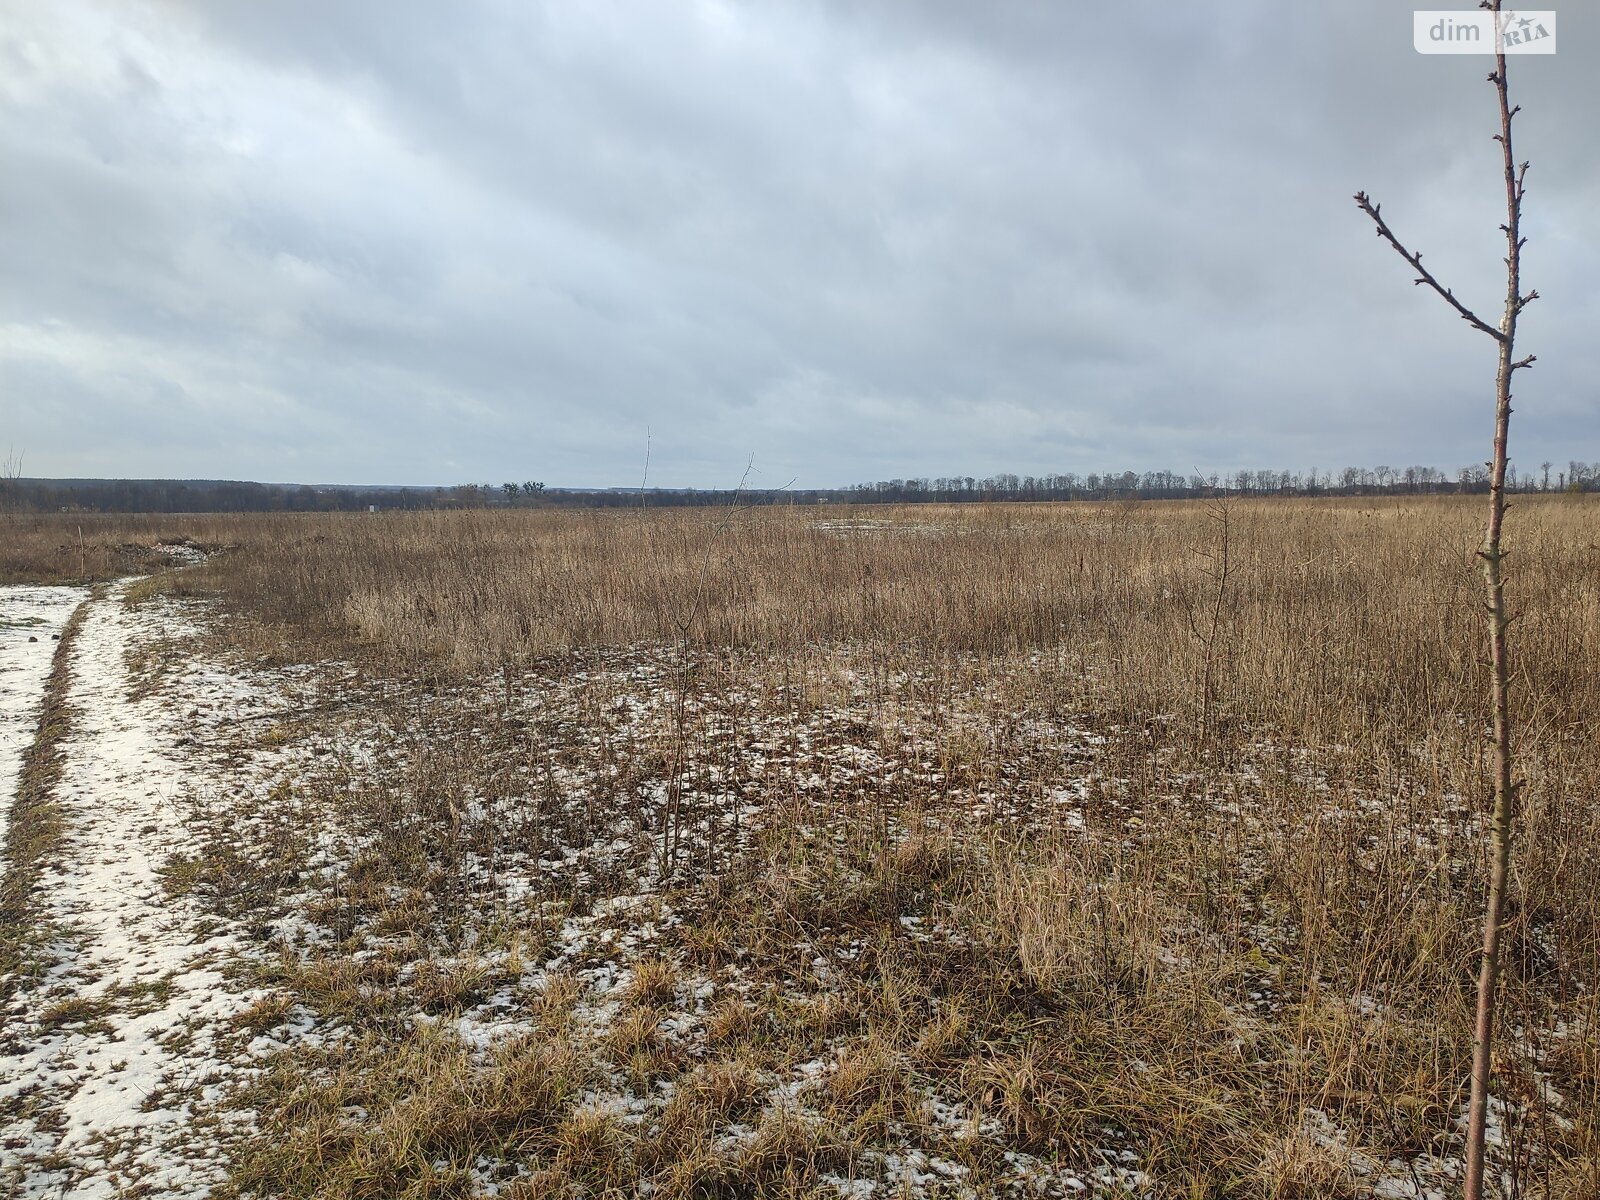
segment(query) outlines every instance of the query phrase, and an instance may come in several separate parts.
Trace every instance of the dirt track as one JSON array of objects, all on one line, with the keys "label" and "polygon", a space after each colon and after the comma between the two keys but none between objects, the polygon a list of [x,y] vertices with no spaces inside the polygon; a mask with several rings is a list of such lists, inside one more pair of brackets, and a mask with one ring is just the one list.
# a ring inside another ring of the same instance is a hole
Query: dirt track
[{"label": "dirt track", "polygon": [[[181,800],[199,789],[232,786],[190,752],[195,723],[251,712],[257,697],[235,680],[186,656],[195,631],[178,608],[161,602],[128,607],[123,584],[87,601],[80,628],[68,628],[58,670],[64,677],[63,717],[52,731],[59,768],[48,788],[61,834],[37,868],[19,928],[7,931],[20,938],[0,1054],[0,1108],[7,1129],[0,1147],[0,1187],[19,1197],[124,1195],[133,1185],[160,1196],[201,1195],[217,1177],[221,1129],[196,1116],[234,1070],[230,1018],[256,997],[230,987],[228,966],[244,948],[232,929],[186,900],[168,897],[160,866],[186,846]],[[26,588],[4,596],[5,614],[42,615],[45,638],[35,644],[7,629],[3,726],[8,799],[15,787],[21,730],[38,728],[51,650],[83,590]]]}]

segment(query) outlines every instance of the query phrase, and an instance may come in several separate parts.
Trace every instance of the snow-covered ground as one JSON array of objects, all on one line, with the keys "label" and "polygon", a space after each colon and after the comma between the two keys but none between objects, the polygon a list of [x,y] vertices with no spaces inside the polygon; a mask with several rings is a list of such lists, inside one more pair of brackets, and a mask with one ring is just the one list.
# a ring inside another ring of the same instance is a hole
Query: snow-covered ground
[{"label": "snow-covered ground", "polygon": [[59,636],[71,614],[88,594],[85,588],[54,586],[17,586],[0,589],[0,845],[4,840],[9,814],[9,800],[15,791],[22,758],[34,736],[38,712]]},{"label": "snow-covered ground", "polygon": [[[167,896],[157,869],[189,839],[174,805],[187,791],[215,784],[181,748],[175,697],[217,692],[222,676],[202,680],[205,668],[172,651],[172,639],[188,635],[182,615],[161,601],[130,609],[121,599],[125,585],[92,602],[70,652],[72,714],[56,796],[63,809],[65,844],[43,871],[33,915],[49,938],[3,1019],[5,1037],[0,1046],[0,1108],[8,1117],[0,1141],[0,1192],[17,1197],[106,1197],[122,1195],[136,1182],[160,1196],[203,1195],[221,1172],[217,1132],[191,1124],[196,1104],[213,1095],[232,1068],[216,1053],[230,1017],[257,997],[230,987],[227,964],[246,947],[233,930],[189,902]],[[3,651],[22,660],[7,677],[7,764],[14,760],[11,708],[26,709],[23,684],[42,686],[41,669],[26,652],[48,661],[52,641],[20,645],[8,629]],[[32,588],[6,595],[4,612],[40,613],[55,631],[83,594],[80,590]],[[135,689],[130,667],[171,656],[160,687]],[[233,711],[253,700],[236,681],[221,691]]]},{"label": "snow-covered ground", "polygon": [[[44,866],[29,918],[41,936],[0,1013],[0,1197],[207,1196],[233,1157],[306,1127],[298,1102],[285,1113],[232,1086],[278,1070],[317,1086],[356,1063],[377,1079],[416,1038],[459,1041],[468,1070],[485,1071],[524,1038],[541,1037],[586,1061],[582,1092],[564,1119],[602,1111],[644,1146],[699,1062],[739,1070],[751,1089],[743,1110],[707,1133],[722,1163],[757,1162],[774,1127],[824,1131],[855,1118],[844,1076],[862,1045],[853,1025],[830,1023],[831,1007],[871,1008],[878,955],[934,966],[965,936],[927,896],[865,917],[850,906],[886,904],[865,862],[842,852],[852,813],[909,798],[931,857],[907,859],[900,884],[930,869],[944,831],[967,821],[1065,837],[1086,846],[1143,822],[1107,748],[1119,727],[1067,712],[1021,718],[977,690],[943,707],[927,706],[928,679],[896,674],[886,702],[845,655],[814,698],[798,708],[745,682],[710,679],[682,703],[684,730],[674,733],[673,681],[690,677],[668,653],[636,648],[585,658],[582,670],[502,688],[367,680],[351,663],[249,668],[209,659],[203,605],[155,597],[130,608],[126,583],[91,601],[68,653],[70,714],[55,795],[65,835]],[[1066,1162],[1019,1149],[993,1098],[947,1067],[920,1077],[891,1039],[873,1043],[900,1084],[893,1122],[820,1182],[851,1198],[998,1194],[1148,1196],[1160,1191],[1124,1132],[1106,1124]],[[0,588],[0,818],[8,806],[61,631],[85,589]],[[1274,1154],[1316,1160],[1358,1193],[1403,1200],[1442,1199],[1459,1175],[1459,1162],[1416,1153],[1392,1162],[1365,1153],[1334,1111],[1306,1108],[1304,1126]],[[721,958],[696,947],[695,885],[736,862],[772,853],[745,891],[777,931],[759,959],[733,944]],[[240,919],[164,882],[162,871],[208,863],[227,882],[282,871],[273,902]],[[677,771],[683,797],[669,805],[668,754],[621,790],[618,746],[644,751],[681,742],[697,749]],[[385,1099],[357,1088],[339,1118],[341,1135],[382,1128]],[[484,1195],[527,1168],[517,1152],[474,1158],[470,1174]],[[1249,786],[1262,775],[1247,761],[1233,770],[1244,791],[1216,793],[1215,813],[1253,822]],[[1387,1020],[1381,1002],[1358,992],[1349,1003],[1362,1020]],[[976,746],[995,771],[962,775],[961,747]],[[280,974],[272,996],[247,983],[270,960]],[[641,973],[666,970],[654,1000],[639,1000]],[[764,1029],[745,1049],[712,1027]],[[348,978],[372,967],[382,1005]],[[546,1015],[569,987],[565,1025]],[[641,1085],[636,1062],[666,1077]]]}]

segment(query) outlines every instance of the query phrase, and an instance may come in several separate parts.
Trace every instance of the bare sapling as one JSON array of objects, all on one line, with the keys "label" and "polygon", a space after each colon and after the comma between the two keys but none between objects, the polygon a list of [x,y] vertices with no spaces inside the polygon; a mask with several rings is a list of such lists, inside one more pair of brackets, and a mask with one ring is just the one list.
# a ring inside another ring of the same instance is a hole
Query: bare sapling
[{"label": "bare sapling", "polygon": [[1422,264],[1422,256],[1404,247],[1364,191],[1356,194],[1355,201],[1376,225],[1376,232],[1417,272],[1416,284],[1430,286],[1471,326],[1495,340],[1498,350],[1489,512],[1479,556],[1484,579],[1491,679],[1493,796],[1489,838],[1490,867],[1478,980],[1468,1118],[1464,1190],[1465,1200],[1480,1200],[1484,1194],[1487,1114],[1494,1041],[1494,1026],[1507,879],[1516,825],[1513,741],[1509,697],[1508,611],[1504,591],[1502,532],[1506,508],[1505,492],[1508,463],[1508,435],[1514,373],[1533,365],[1535,356],[1515,357],[1515,341],[1520,313],[1539,293],[1521,291],[1520,258],[1525,241],[1519,230],[1528,162],[1515,162],[1511,122],[1520,109],[1509,102],[1506,57],[1501,39],[1501,0],[1487,0],[1480,6],[1495,13],[1497,52],[1495,70],[1487,76],[1497,92],[1501,126],[1494,138],[1501,146],[1505,195],[1506,283],[1503,317],[1495,327],[1467,307]]},{"label": "bare sapling", "polygon": [[21,486],[21,477],[23,461],[22,455],[13,450],[8,450],[7,456],[0,465],[0,510],[6,513],[21,512],[24,508]]},{"label": "bare sapling", "polygon": [[[694,645],[695,626],[705,627],[708,610],[707,600],[716,551],[735,518],[750,507],[741,503],[754,465],[750,458],[725,515],[716,523],[702,550],[688,603],[669,614],[673,637],[673,688],[670,703],[671,741],[668,758],[666,788],[661,815],[658,867],[663,880],[669,879],[679,866],[685,827],[684,805],[692,739],[689,724],[690,692],[698,666]],[[715,856],[718,821],[714,812],[706,816],[707,850]],[[737,803],[733,806],[737,823]]]},{"label": "bare sapling", "polygon": [[1205,564],[1200,572],[1211,590],[1202,600],[1206,613],[1198,613],[1194,597],[1185,597],[1184,616],[1189,622],[1189,631],[1203,650],[1199,676],[1195,682],[1195,696],[1198,702],[1198,713],[1195,719],[1195,749],[1203,750],[1210,743],[1216,702],[1216,683],[1221,665],[1218,660],[1221,655],[1230,573],[1230,548],[1232,544],[1232,511],[1225,495],[1206,505],[1205,516],[1213,537],[1208,545],[1197,551]]},{"label": "bare sapling", "polygon": [[1206,515],[1215,532],[1214,544],[1200,553],[1207,563],[1203,573],[1211,586],[1207,627],[1201,630],[1192,610],[1188,614],[1191,630],[1204,646],[1200,688],[1201,710],[1199,720],[1198,741],[1201,748],[1209,744],[1214,718],[1219,649],[1222,643],[1226,603],[1230,579],[1231,511],[1227,498],[1223,497],[1207,506]]}]

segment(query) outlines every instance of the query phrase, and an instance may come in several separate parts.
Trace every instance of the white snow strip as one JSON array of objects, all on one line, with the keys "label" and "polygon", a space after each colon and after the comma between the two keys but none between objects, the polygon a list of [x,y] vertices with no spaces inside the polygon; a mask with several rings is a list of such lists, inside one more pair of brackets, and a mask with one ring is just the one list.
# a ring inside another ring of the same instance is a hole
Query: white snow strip
[{"label": "white snow strip", "polygon": [[59,931],[41,975],[0,1018],[7,1031],[0,1058],[0,1108],[22,1113],[0,1136],[0,1192],[20,1198],[113,1197],[141,1184],[139,1193],[175,1197],[204,1195],[221,1176],[216,1138],[190,1126],[196,1103],[213,1097],[232,1068],[218,1056],[218,1040],[228,1018],[257,997],[233,993],[220,967],[243,948],[237,937],[190,902],[166,896],[157,870],[170,854],[190,844],[173,801],[184,789],[211,784],[176,744],[181,733],[169,693],[191,698],[206,674],[187,663],[174,664],[173,682],[145,700],[130,700],[128,650],[186,632],[173,609],[157,603],[130,610],[117,590],[92,604],[70,652],[72,724],[62,746],[65,766],[55,794],[63,809],[67,842],[58,861],[45,869],[36,907],[42,924]]},{"label": "white snow strip", "polygon": [[89,593],[83,587],[22,586],[0,587],[0,845],[7,831],[11,801],[16,789],[23,755],[35,736],[38,712],[60,634],[71,614]]}]

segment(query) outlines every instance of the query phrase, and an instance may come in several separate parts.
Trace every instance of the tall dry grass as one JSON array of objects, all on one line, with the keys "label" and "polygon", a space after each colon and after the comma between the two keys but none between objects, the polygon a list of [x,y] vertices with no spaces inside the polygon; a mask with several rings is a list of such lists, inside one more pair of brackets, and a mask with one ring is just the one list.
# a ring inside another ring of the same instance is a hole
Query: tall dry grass
[{"label": "tall dry grass", "polygon": [[[1208,611],[1214,527],[1203,504],[1160,503],[1122,506],[921,506],[902,509],[772,508],[743,511],[443,513],[271,518],[229,526],[240,546],[195,583],[222,589],[232,607],[276,626],[362,643],[399,665],[465,676],[576,649],[687,639],[702,646],[793,651],[848,643],[911,656],[990,655],[1045,649],[1068,655],[1132,713],[1187,709],[1205,652],[1194,626]],[[1235,720],[1268,723],[1300,739],[1341,742],[1442,735],[1483,711],[1474,559],[1476,508],[1451,497],[1413,501],[1273,501],[1233,504],[1230,584],[1220,641],[1220,706]],[[1513,531],[1518,685],[1534,735],[1586,728],[1600,693],[1600,506],[1591,496],[1520,501]]]},{"label": "tall dry grass", "polygon": [[[1219,591],[1217,520],[1205,504],[259,517],[230,525],[231,550],[165,584],[221,598],[237,643],[295,661],[351,654],[384,681],[370,707],[394,762],[354,756],[294,784],[290,831],[257,849],[265,859],[353,848],[306,910],[331,933],[327,948],[283,968],[291,1000],[360,1031],[358,1048],[288,1058],[257,1094],[266,1133],[240,1163],[239,1187],[256,1195],[469,1195],[474,1162],[526,1163],[528,1195],[625,1194],[642,1177],[661,1195],[831,1195],[823,1176],[865,1168],[873,1149],[927,1138],[1000,1188],[1003,1148],[1065,1162],[1108,1137],[1134,1155],[1162,1196],[1364,1196],[1381,1173],[1403,1179],[1455,1153],[1470,1047],[1486,774],[1475,502],[1430,500],[1232,502],[1226,586]],[[1600,506],[1592,496],[1521,501],[1509,541],[1526,817],[1513,898],[1499,1094],[1508,1105],[1498,1163],[1510,1195],[1561,1198],[1600,1190],[1600,736]],[[516,1057],[476,1060],[457,1044],[414,1034],[408,1012],[471,1012],[483,976],[512,991],[555,936],[539,904],[592,906],[650,880],[681,918],[622,996],[618,1020],[593,1038],[551,1021]],[[622,1076],[642,1099],[675,1088],[658,1124],[608,1124],[571,1097]],[[604,871],[542,870],[513,904],[495,880],[569,846],[624,847]],[[807,1125],[759,1098],[808,1058],[828,1064]],[[960,1150],[918,1113],[930,1087],[997,1129]],[[224,812],[214,863],[189,872],[227,895],[252,850]],[[711,989],[706,1007],[677,1013],[672,979]],[[721,1146],[733,1112],[759,1134],[731,1157]],[[517,1061],[558,1063],[536,1088],[515,1076]],[[250,908],[271,909],[269,873],[254,872]],[[328,868],[272,864],[296,888]],[[1068,821],[1052,797],[1069,785],[1084,797]],[[689,831],[681,859],[665,854],[674,823]]]},{"label": "tall dry grass", "polygon": [[161,569],[169,564],[156,549],[162,543],[190,542],[216,550],[236,543],[243,527],[260,528],[260,518],[222,515],[163,515],[75,513],[47,515],[0,513],[0,585],[22,583],[92,583]]}]

